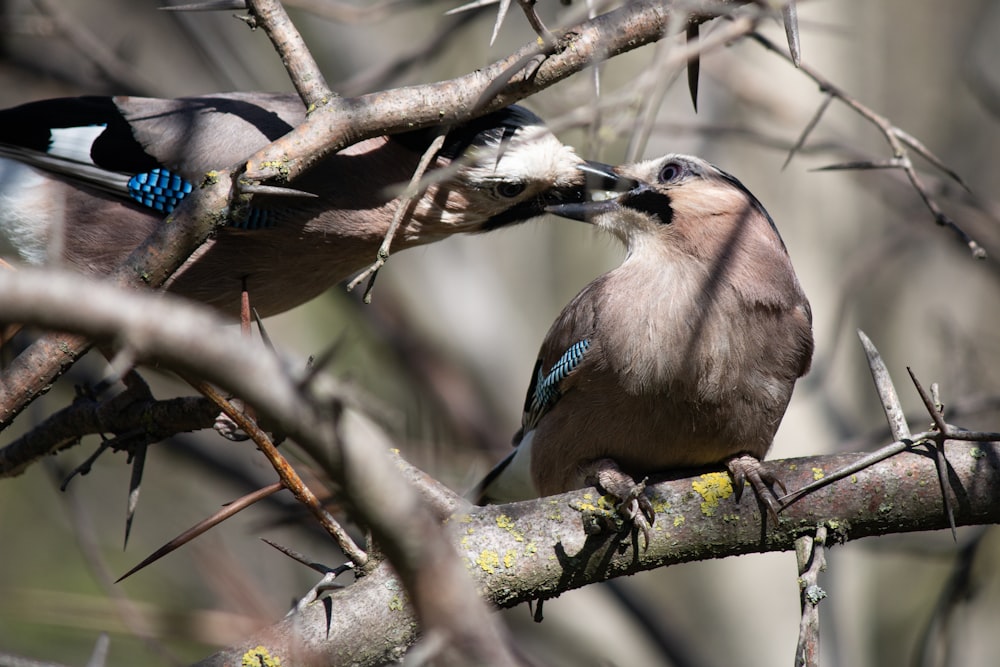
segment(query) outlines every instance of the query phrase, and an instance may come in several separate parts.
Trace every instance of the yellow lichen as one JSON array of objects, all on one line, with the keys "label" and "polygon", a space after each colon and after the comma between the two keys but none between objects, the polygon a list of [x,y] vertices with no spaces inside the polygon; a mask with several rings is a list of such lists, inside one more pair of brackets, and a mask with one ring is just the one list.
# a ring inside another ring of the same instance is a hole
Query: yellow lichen
[{"label": "yellow lichen", "polygon": [[483,571],[489,574],[493,574],[500,563],[500,558],[498,552],[491,550],[483,550],[475,561]]},{"label": "yellow lichen", "polygon": [[699,481],[692,482],[692,487],[703,499],[701,510],[705,516],[714,516],[720,500],[726,499],[734,493],[728,473],[717,472],[704,474],[699,477]]},{"label": "yellow lichen", "polygon": [[819,480],[826,476],[822,469],[817,467],[813,467],[812,470],[814,480]]},{"label": "yellow lichen", "polygon": [[241,659],[241,667],[281,667],[281,661],[279,657],[271,655],[264,646],[260,645],[244,653]]},{"label": "yellow lichen", "polygon": [[681,525],[685,522],[686,518],[682,515],[679,515],[674,517],[673,523],[674,527],[677,527]]},{"label": "yellow lichen", "polygon": [[516,541],[523,542],[524,538],[523,533],[522,533],[516,529],[514,520],[508,516],[502,514],[497,517],[496,522],[498,527],[505,530],[513,536]]},{"label": "yellow lichen", "polygon": [[516,554],[511,550],[507,550],[504,555],[503,562],[505,568],[512,568],[516,559]]}]

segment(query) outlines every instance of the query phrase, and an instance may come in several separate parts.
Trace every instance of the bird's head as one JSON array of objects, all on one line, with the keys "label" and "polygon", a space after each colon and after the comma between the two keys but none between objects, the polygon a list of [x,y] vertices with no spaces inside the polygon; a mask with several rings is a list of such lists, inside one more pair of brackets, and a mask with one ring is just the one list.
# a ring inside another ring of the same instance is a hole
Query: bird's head
[{"label": "bird's head", "polygon": [[559,141],[537,116],[522,107],[511,106],[449,131],[443,148],[437,154],[437,169],[432,173],[430,185],[412,213],[422,235],[443,236],[458,232],[481,232],[519,223],[543,215],[547,206],[588,201],[590,191],[622,190],[635,184],[607,165],[583,160],[568,146]]},{"label": "bird's head", "polygon": [[757,198],[735,177],[702,159],[688,155],[670,154],[661,158],[615,167],[623,182],[631,178],[636,186],[611,199],[550,205],[546,210],[556,215],[593,223],[620,238],[631,250],[651,239],[661,239],[663,248],[708,260],[717,259],[721,254],[758,244],[785,249],[772,219]]}]

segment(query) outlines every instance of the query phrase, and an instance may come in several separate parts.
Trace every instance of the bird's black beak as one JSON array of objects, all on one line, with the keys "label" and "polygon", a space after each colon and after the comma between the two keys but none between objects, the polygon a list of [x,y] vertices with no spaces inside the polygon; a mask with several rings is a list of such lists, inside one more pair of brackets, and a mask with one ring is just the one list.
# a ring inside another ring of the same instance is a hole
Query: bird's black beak
[{"label": "bird's black beak", "polygon": [[631,178],[623,176],[615,171],[614,166],[594,161],[585,161],[576,167],[585,174],[585,189],[589,192],[623,192],[637,186],[638,182]]},{"label": "bird's black beak", "polygon": [[634,179],[619,174],[612,165],[591,161],[585,161],[576,167],[585,174],[585,184],[582,191],[583,196],[582,200],[554,203],[545,207],[545,212],[562,217],[582,221],[589,221],[597,214],[618,208],[617,196],[639,187],[640,183]]}]

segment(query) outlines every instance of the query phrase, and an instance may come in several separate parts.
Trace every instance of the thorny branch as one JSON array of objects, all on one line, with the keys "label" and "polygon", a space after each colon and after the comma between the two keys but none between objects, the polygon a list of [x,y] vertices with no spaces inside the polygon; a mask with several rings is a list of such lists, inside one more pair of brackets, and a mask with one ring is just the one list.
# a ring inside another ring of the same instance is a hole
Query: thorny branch
[{"label": "thorny branch", "polygon": [[[977,259],[984,259],[986,255],[985,249],[944,213],[918,175],[910,157],[911,149],[964,188],[969,190],[960,177],[918,140],[893,124],[890,120],[872,110],[834,84],[816,70],[803,63],[798,63],[798,68],[818,85],[821,91],[830,98],[837,98],[878,129],[890,146],[892,157],[884,162],[853,162],[825,167],[820,170],[875,169],[885,168],[902,170],[932,215],[938,225],[951,229]],[[804,144],[808,136],[829,104],[826,98],[797,142],[788,159]],[[790,61],[792,57],[770,40],[759,33],[753,33],[750,37],[772,52]]]}]

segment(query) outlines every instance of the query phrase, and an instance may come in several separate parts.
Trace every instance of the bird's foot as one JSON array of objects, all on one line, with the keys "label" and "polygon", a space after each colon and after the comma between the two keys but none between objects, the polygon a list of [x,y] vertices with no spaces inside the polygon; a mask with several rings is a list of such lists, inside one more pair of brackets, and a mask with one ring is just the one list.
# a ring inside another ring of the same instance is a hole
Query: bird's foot
[{"label": "bird's foot", "polygon": [[[224,412],[220,412],[217,416],[213,425],[213,429],[227,439],[236,442],[247,441],[250,437],[235,421]],[[245,411],[245,407],[242,401],[236,398],[230,398],[229,401],[241,412]]]},{"label": "bird's foot", "polygon": [[617,500],[615,508],[619,516],[631,525],[632,529],[641,532],[644,539],[644,549],[648,548],[649,543],[650,529],[655,519],[655,513],[649,498],[645,495],[646,483],[645,478],[638,483],[629,475],[621,470],[612,459],[599,459],[586,466],[583,471],[586,482],[595,486],[605,494],[611,496]]},{"label": "bird's foot", "polygon": [[769,516],[776,525],[778,522],[778,512],[782,507],[771,487],[776,486],[780,488],[783,494],[787,493],[786,487],[780,478],[773,473],[764,469],[760,460],[750,455],[743,454],[732,458],[726,461],[726,466],[732,478],[736,501],[740,500],[745,484],[749,482],[758,500],[766,506]]}]

